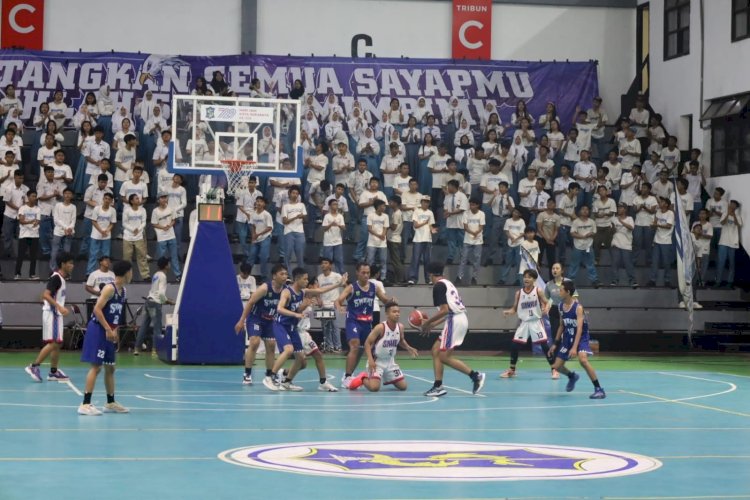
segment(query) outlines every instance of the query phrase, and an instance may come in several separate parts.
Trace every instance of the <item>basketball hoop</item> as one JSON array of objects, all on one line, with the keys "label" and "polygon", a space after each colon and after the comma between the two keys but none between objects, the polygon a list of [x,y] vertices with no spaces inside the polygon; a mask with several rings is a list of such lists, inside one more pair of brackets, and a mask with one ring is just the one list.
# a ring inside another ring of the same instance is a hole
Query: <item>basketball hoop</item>
[{"label": "basketball hoop", "polygon": [[226,193],[230,195],[235,195],[236,192],[247,187],[247,180],[253,173],[256,162],[251,160],[244,160],[230,159],[228,160],[220,160],[222,167],[227,179],[227,186]]}]

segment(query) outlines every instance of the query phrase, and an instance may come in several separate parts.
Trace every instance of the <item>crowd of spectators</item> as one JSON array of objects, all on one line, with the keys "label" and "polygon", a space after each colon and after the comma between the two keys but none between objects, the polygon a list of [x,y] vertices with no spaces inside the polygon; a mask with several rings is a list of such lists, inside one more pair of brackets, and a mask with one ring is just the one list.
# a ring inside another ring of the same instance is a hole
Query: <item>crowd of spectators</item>
[{"label": "crowd of spectators", "polygon": [[[300,178],[254,178],[235,196],[236,214],[230,233],[238,238],[244,263],[259,264],[260,274],[267,277],[272,239],[276,240],[279,260],[306,265],[306,245],[318,245],[317,256],[330,258],[338,272],[343,272],[345,242],[354,242],[353,259],[380,265],[386,282],[417,284],[421,265],[430,261],[432,245],[446,245],[448,264],[458,264],[458,283],[476,284],[479,266],[498,266],[499,284],[514,284],[532,260],[546,272],[557,261],[567,264],[567,276],[575,280],[582,264],[595,287],[607,278],[610,285],[638,286],[635,265],[651,267],[647,286],[674,285],[674,203],[681,203],[689,219],[699,264],[698,283],[731,286],[734,280],[734,258],[742,222],[737,201],[726,199],[723,188],[705,193],[706,179],[701,150],[683,151],[641,96],[633,109],[611,119],[598,97],[571,117],[559,117],[554,102],[547,103],[544,114],[534,117],[520,99],[509,117],[490,101],[478,116],[468,116],[458,97],[436,116],[421,98],[416,109],[407,114],[396,98],[377,118],[355,100],[346,111],[335,94],[319,98],[304,93],[302,82],[296,81],[289,96],[302,101],[302,124],[298,139],[290,126],[293,117],[287,114],[281,138],[265,126],[257,150],[285,170],[295,168],[293,142],[302,145],[304,170]],[[145,236],[155,234],[159,256],[170,257],[173,275],[180,278],[179,245],[188,235],[183,223],[189,203],[183,175],[171,175],[166,166],[170,140],[177,138],[176,155],[213,157],[217,145],[225,156],[241,156],[215,138],[210,127],[197,127],[195,140],[169,128],[160,103],[147,91],[131,116],[105,84],[97,94],[89,93],[75,114],[68,111],[63,91],[34,111],[30,120],[22,122],[23,104],[10,84],[0,102],[3,136],[0,140],[0,192],[3,208],[2,238],[4,254],[11,257],[18,239],[15,278],[20,278],[24,259],[31,258],[30,276],[35,278],[37,257],[48,258],[53,270],[56,252],[70,249],[74,237],[81,240],[79,252],[88,258],[87,274],[94,271],[101,255],[111,255],[111,238],[123,239],[123,259],[136,259],[142,279],[150,279]],[[234,94],[219,71],[210,82],[199,77],[194,93],[202,96]],[[75,148],[63,150],[61,130],[73,128],[78,139]],[[25,129],[36,129],[33,144],[25,148],[21,137]],[[254,80],[250,97],[271,97]],[[76,226],[76,200],[83,200],[83,223]],[[609,271],[602,270],[602,252],[609,252]],[[714,274],[709,276],[709,260],[716,262]],[[220,174],[210,181],[221,187]]]}]

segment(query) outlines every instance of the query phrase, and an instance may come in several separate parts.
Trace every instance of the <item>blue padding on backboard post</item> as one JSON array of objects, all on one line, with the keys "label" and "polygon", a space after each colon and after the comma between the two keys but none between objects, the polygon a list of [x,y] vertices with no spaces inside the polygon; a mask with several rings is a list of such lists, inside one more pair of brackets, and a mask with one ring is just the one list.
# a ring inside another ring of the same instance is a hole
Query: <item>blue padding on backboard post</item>
[{"label": "blue padding on backboard post", "polygon": [[178,363],[189,364],[217,364],[240,363],[243,358],[245,339],[244,334],[235,335],[234,327],[242,312],[242,304],[226,230],[223,222],[199,222],[186,272],[183,276],[183,285],[178,315]]}]

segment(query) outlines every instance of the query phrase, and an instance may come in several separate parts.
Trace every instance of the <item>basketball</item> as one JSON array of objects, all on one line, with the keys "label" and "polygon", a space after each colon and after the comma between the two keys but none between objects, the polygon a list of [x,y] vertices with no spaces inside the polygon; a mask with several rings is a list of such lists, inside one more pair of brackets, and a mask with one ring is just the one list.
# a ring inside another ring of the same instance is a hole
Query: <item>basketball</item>
[{"label": "basketball", "polygon": [[418,309],[413,309],[409,315],[408,320],[409,325],[413,328],[417,329],[421,329],[423,322],[428,319],[428,316],[423,312]]}]

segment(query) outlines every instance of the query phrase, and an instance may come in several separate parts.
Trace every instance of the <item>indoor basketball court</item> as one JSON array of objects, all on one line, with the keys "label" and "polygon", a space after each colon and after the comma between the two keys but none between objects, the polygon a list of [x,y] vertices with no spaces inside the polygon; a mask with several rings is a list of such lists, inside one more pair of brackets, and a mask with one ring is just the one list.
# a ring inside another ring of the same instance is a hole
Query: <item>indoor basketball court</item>
[{"label": "indoor basketball court", "polygon": [[746,249],[750,228],[743,220],[750,202],[750,80],[741,62],[750,60],[750,3],[746,0],[245,0],[133,2],[105,7],[90,1],[3,0],[0,12],[0,245],[0,500],[83,497],[180,499],[277,498],[402,500],[515,499],[750,499],[750,261]]}]

